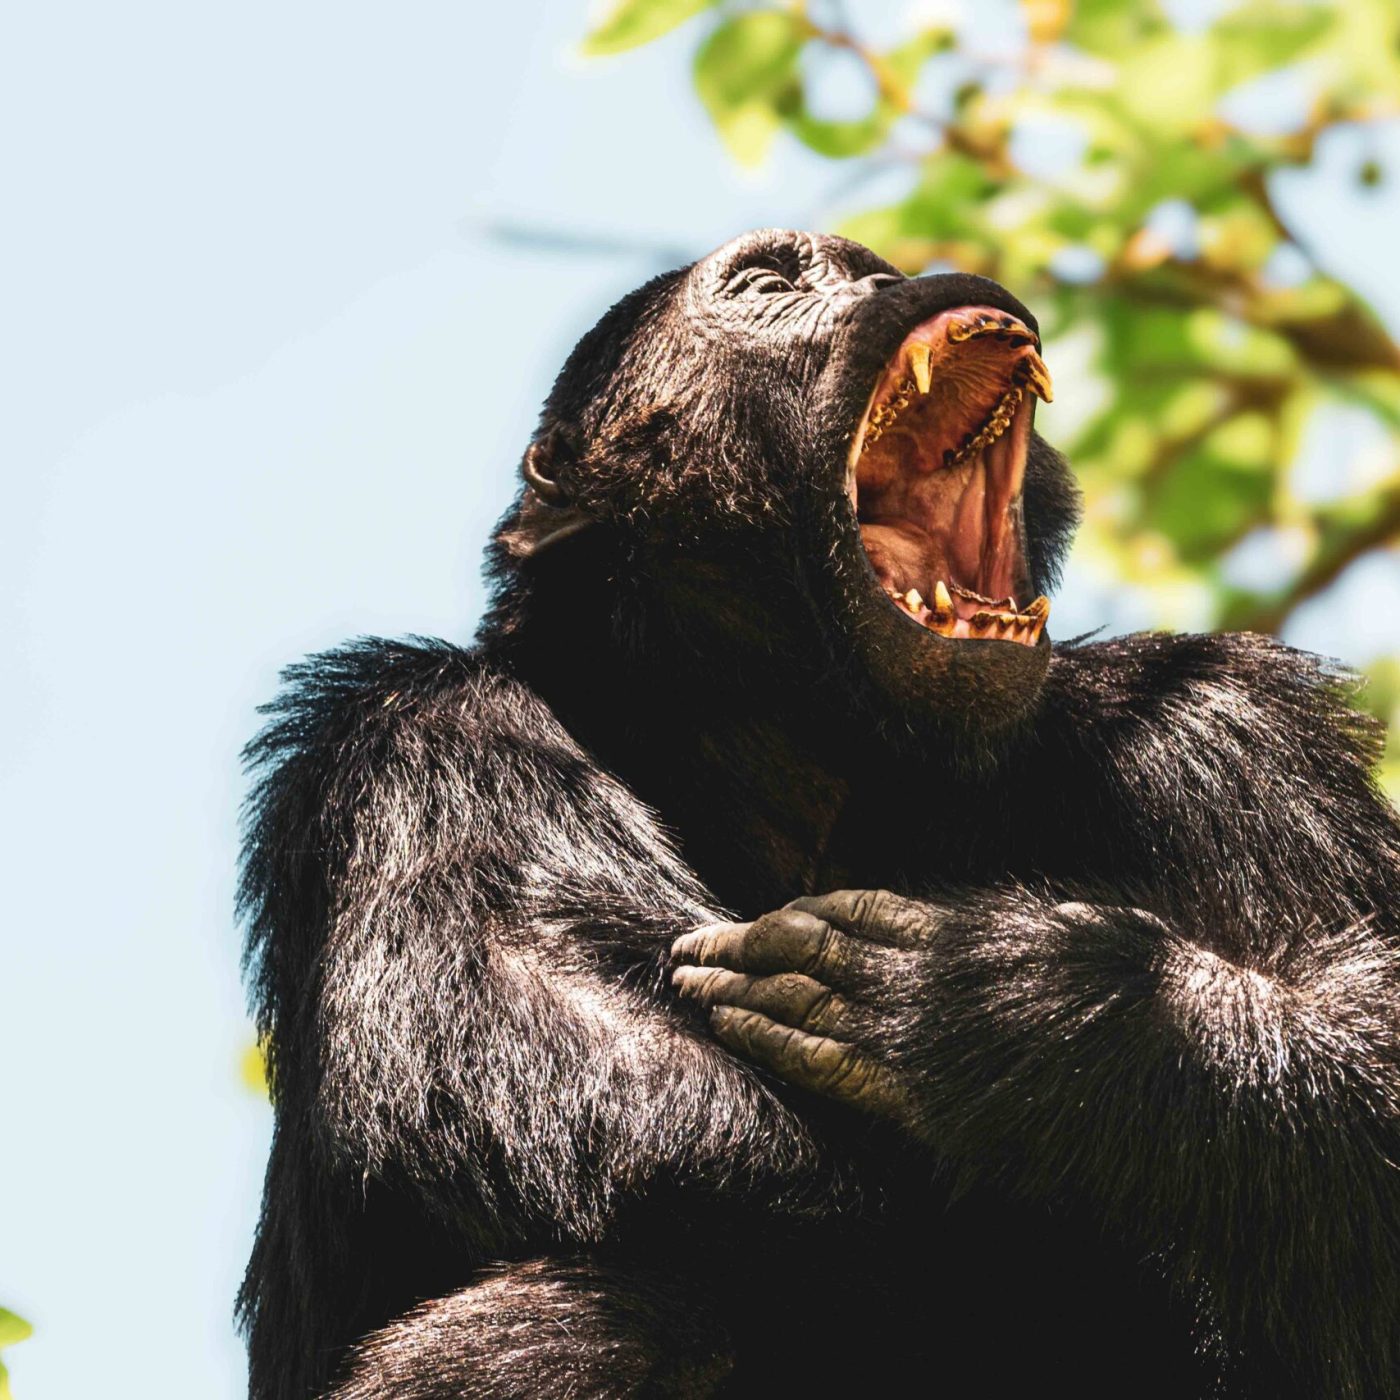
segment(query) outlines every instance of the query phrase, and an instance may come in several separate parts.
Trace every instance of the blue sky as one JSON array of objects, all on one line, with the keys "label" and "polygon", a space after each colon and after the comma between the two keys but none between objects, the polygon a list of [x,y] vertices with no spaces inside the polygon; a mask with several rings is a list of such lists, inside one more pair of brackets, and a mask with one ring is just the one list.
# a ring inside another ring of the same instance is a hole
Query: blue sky
[{"label": "blue sky", "polygon": [[[52,2],[11,12],[0,52],[0,174],[8,198],[0,246],[6,497],[0,565],[9,667],[0,702],[8,743],[0,763],[8,908],[0,967],[0,1301],[31,1318],[37,1335],[6,1355],[18,1400],[241,1395],[244,1366],[230,1311],[254,1221],[270,1116],[236,1071],[248,1034],[231,910],[240,779],[236,756],[283,663],[359,632],[469,637],[482,600],[477,561],[553,373],[574,340],[615,297],[658,269],[658,248],[680,260],[755,224],[830,225],[843,172],[789,149],[759,178],[738,173],[713,141],[688,89],[689,35],[624,60],[586,66],[570,55],[586,13],[578,3],[198,6],[138,0],[120,7]],[[1290,196],[1400,325],[1400,294],[1385,265],[1400,215],[1394,195],[1352,206],[1347,152]],[[1103,622],[1109,600],[1090,577],[1057,607],[1061,632]],[[1302,639],[1363,661],[1376,644],[1318,619]],[[500,237],[503,228],[599,238],[594,254]],[[904,6],[854,4],[890,25]],[[1371,588],[1397,588],[1392,558]]]}]

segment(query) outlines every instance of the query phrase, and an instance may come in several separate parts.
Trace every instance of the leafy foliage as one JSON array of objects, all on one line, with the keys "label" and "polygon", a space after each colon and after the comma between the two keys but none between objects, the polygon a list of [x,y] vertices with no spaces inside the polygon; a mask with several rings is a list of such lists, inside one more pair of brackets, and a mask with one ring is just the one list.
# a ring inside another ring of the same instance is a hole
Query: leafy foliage
[{"label": "leafy foliage", "polygon": [[259,1097],[267,1098],[269,1091],[267,1068],[266,1048],[263,1040],[258,1040],[243,1051],[239,1060],[239,1077],[244,1087]]},{"label": "leafy foliage", "polygon": [[660,37],[695,15],[713,5],[716,0],[620,0],[611,7],[604,19],[591,31],[585,43],[585,52],[594,55],[612,54],[636,47]]},{"label": "leafy foliage", "polygon": [[[1400,348],[1357,290],[1323,270],[1273,199],[1277,173],[1310,164],[1330,129],[1400,116],[1400,7],[1391,0],[1243,0],[1198,29],[1179,26],[1156,0],[1021,0],[1015,48],[984,58],[949,25],[923,24],[892,48],[872,46],[817,0],[703,5],[668,0],[624,0],[633,34],[671,27],[678,13],[711,12],[695,58],[694,85],[726,146],[740,162],[760,162],[781,133],[832,159],[908,170],[899,200],[852,215],[842,228],[910,273],[950,265],[995,276],[1041,308],[1052,369],[1057,343],[1086,342],[1097,389],[1089,410],[1057,434],[1053,412],[1043,425],[1071,453],[1089,502],[1084,547],[1120,580],[1154,600],[1161,620],[1276,631],[1362,557],[1400,545]],[[1385,428],[1394,462],[1379,478],[1323,501],[1296,489],[1296,466],[1309,428],[1340,405],[1358,406]],[[835,55],[855,56],[868,77],[869,110],[835,119],[823,115],[815,73]],[[1265,80],[1289,83],[1300,96],[1297,119],[1280,130],[1256,131],[1230,114],[1243,86]],[[1231,583],[1230,554],[1245,541],[1275,535],[1289,539],[1289,555],[1265,585]],[[1384,717],[1400,721],[1400,659],[1377,659],[1369,700]],[[1054,169],[1026,157],[1049,134],[1078,148]],[[1388,173],[1372,160],[1356,172],[1359,189],[1383,183]],[[588,40],[595,53],[609,45],[611,19]],[[1392,747],[1386,770],[1400,782],[1400,752]]]},{"label": "leafy foliage", "polygon": [[[31,1324],[7,1309],[0,1307],[0,1351],[29,1337],[33,1331]],[[8,1373],[3,1361],[0,1361],[0,1400],[11,1400],[11,1392],[8,1379]]]}]

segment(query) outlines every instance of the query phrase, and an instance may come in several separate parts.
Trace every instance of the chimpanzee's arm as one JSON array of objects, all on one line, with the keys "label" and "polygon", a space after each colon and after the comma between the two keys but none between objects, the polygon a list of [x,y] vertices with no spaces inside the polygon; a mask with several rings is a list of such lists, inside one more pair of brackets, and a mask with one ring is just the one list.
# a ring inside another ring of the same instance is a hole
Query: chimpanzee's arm
[{"label": "chimpanzee's arm", "polygon": [[665,957],[674,934],[710,916],[705,893],[665,843],[647,810],[590,762],[531,693],[462,652],[437,644],[362,643],[294,667],[273,723],[251,751],[264,776],[253,798],[244,897],[280,1120],[347,1181],[381,1180],[422,1197],[428,1212],[490,1253],[525,1235],[588,1240],[599,1235],[619,1194],[670,1169],[716,1183],[742,1174],[771,1179],[810,1161],[804,1134],[749,1069],[713,1043],[665,988]]},{"label": "chimpanzee's arm", "polygon": [[[1159,1254],[1177,1283],[1208,1298],[1248,1393],[1307,1396],[1400,1394],[1400,835],[1394,813],[1372,787],[1366,730],[1311,661],[1259,640],[1219,639],[1138,639],[1095,650],[1051,695],[1041,737],[1061,772],[1041,753],[1038,780],[1061,782],[1045,843],[1052,880],[919,900],[859,891],[806,900],[747,925],[711,925],[678,940],[678,985],[711,1005],[718,1037],[796,1083],[894,1115],[947,1161],[1018,1194],[1086,1212],[1143,1254]],[[1085,884],[1075,899],[1059,850],[1082,847]]]}]

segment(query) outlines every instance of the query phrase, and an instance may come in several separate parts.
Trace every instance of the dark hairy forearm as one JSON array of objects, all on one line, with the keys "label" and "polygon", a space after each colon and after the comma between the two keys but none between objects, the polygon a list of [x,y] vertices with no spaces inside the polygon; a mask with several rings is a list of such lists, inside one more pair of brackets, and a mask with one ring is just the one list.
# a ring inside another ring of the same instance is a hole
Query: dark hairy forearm
[{"label": "dark hairy forearm", "polygon": [[252,804],[244,887],[263,1026],[271,1041],[274,1092],[284,1113],[306,1125],[337,1178],[353,1184],[377,1180],[417,1196],[436,1219],[469,1221],[498,1240],[533,1234],[595,1238],[623,1195],[672,1170],[717,1183],[749,1173],[768,1182],[799,1179],[810,1150],[806,1136],[752,1070],[715,1044],[666,991],[663,962],[673,936],[710,915],[708,894],[672,851],[648,811],[586,758],[536,699],[452,649],[362,644],[300,669],[254,753],[264,770]]},{"label": "dark hairy forearm", "polygon": [[[1395,1319],[1400,1289],[1400,1037],[1393,1009],[1400,1000],[1400,957],[1393,942],[1362,926],[1324,933],[1284,974],[1240,966],[1178,929],[1135,910],[1040,902],[1024,896],[946,920],[933,947],[916,952],[893,1061],[909,1086],[912,1124],[939,1151],[1005,1180],[1014,1191],[1086,1208],[1144,1253],[1159,1253],[1180,1285],[1203,1285],[1248,1373],[1274,1376],[1305,1394],[1345,1393],[1400,1383]],[[1328,1356],[1304,1341],[1325,1317],[1321,1333],[1337,1340]]]},{"label": "dark hairy forearm", "polygon": [[[1391,938],[1360,925],[1322,935],[1282,973],[1259,972],[1223,957],[1190,933],[1140,909],[1060,900],[1015,889],[920,902],[878,892],[849,892],[808,900],[748,925],[711,925],[678,942],[680,989],[712,1005],[718,1038],[798,1084],[895,1118],[947,1164],[1022,1197],[1089,1214],[1141,1256],[1157,1256],[1178,1285],[1206,1295],[1249,1376],[1295,1394],[1387,1394],[1400,1361],[1393,1324],[1400,1279],[1400,1034],[1392,1009],[1400,998],[1400,957]],[[1325,1355],[1305,1339],[1331,1338]],[[1318,1324],[1299,1333],[1299,1315]]]},{"label": "dark hairy forearm", "polygon": [[[618,932],[617,915],[585,924],[524,918],[508,930],[438,922],[410,906],[400,910],[376,908],[354,939],[341,929],[327,964],[323,998],[327,1029],[318,1106],[333,1153],[352,1172],[369,1171],[450,1206],[460,1191],[484,1200],[505,1227],[529,1233],[541,1226],[585,1241],[599,1236],[622,1198],[667,1172],[718,1185],[747,1178],[796,1181],[812,1164],[807,1136],[754,1074],[659,997],[654,958],[635,963],[633,985],[601,974],[580,951]],[[681,924],[678,912],[636,918],[661,951]]]}]

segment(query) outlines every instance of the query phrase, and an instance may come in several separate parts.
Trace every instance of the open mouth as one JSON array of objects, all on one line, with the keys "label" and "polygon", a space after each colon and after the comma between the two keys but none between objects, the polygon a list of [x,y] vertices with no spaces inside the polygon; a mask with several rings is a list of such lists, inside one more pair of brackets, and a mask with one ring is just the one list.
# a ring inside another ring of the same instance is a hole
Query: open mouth
[{"label": "open mouth", "polygon": [[1036,646],[1051,608],[1045,596],[1030,599],[1020,498],[1036,397],[1050,403],[1053,389],[1033,331],[1019,318],[988,306],[968,305],[945,311],[910,330],[883,369],[852,441],[848,463],[848,486],[868,558],[886,594],[903,613],[944,637],[1003,640]]}]

